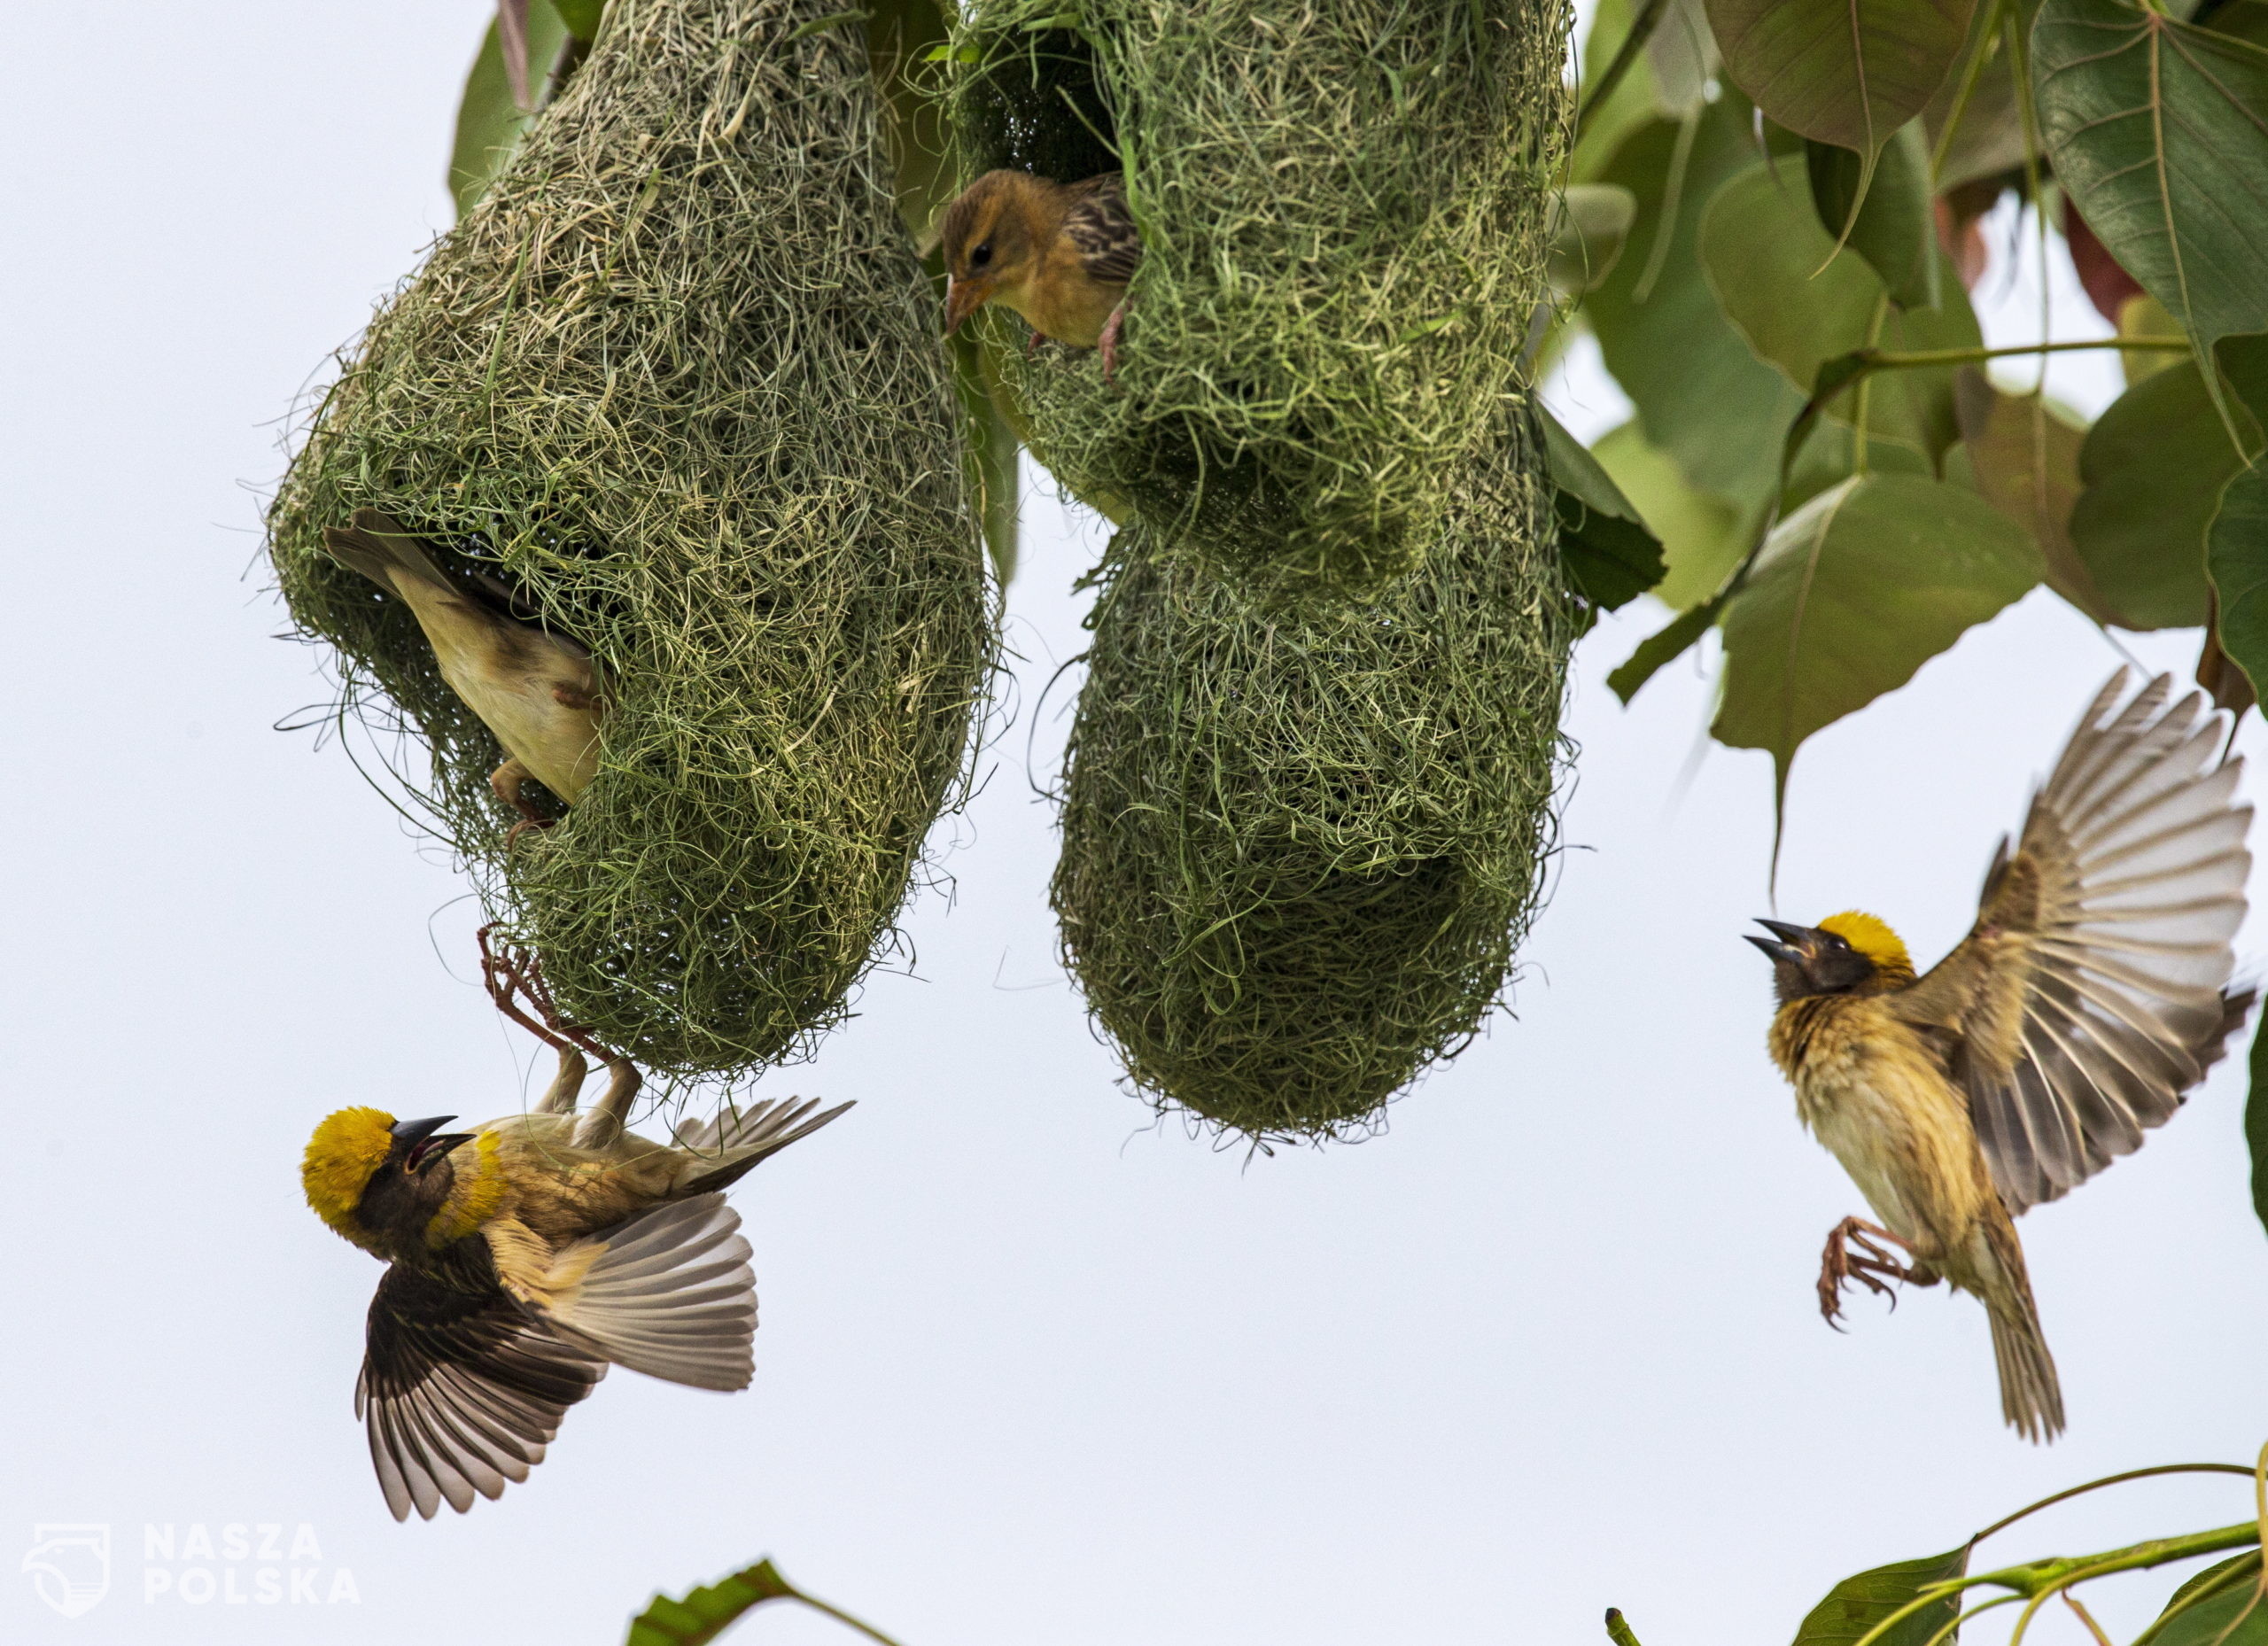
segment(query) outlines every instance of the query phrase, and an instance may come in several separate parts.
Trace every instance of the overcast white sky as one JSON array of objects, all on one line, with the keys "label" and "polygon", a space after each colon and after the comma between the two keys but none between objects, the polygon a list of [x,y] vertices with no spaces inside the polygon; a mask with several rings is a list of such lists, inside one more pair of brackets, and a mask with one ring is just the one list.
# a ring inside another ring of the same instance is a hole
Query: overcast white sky
[{"label": "overcast white sky", "polygon": [[[1517,1015],[1406,1099],[1374,1143],[1251,1161],[1146,1122],[1059,970],[1044,890],[1054,835],[1026,771],[1054,769],[1068,695],[1037,688],[1082,642],[1071,584],[1100,547],[1093,527],[1036,498],[1009,620],[1020,683],[972,812],[944,829],[957,894],[917,904],[918,974],[878,976],[819,1060],[766,1084],[860,1106],[742,1187],[764,1303],[754,1389],[713,1397],[618,1373],[574,1414],[535,1479],[467,1517],[398,1527],[385,1514],[349,1403],[375,1264],[328,1233],[300,1203],[296,1160],[315,1120],[346,1103],[481,1118],[518,1107],[530,1052],[471,980],[472,908],[338,751],[269,728],[322,691],[265,586],[256,524],[285,408],[448,218],[440,177],[456,87],[483,23],[481,0],[102,8],[40,0],[13,12],[4,141],[14,224],[0,262],[0,468],[12,620],[1,665],[11,1146],[0,1157],[0,1638],[35,1642],[610,1642],[652,1590],[709,1580],[761,1555],[914,1646],[1270,1646],[1598,1640],[1601,1609],[1619,1604],[1650,1646],[1769,1642],[1846,1572],[1950,1546],[2006,1510],[2090,1476],[2164,1460],[2249,1460],[2263,1436],[2268,1246],[2249,1209],[2233,1067],[2133,1160],[2022,1226],[2072,1415],[2069,1439],[2038,1451],[2000,1428],[1982,1312],[1937,1292],[1822,1327],[1810,1290],[1821,1234],[1860,1198],[1806,1135],[1763,1050],[1768,979],[1739,932],[1766,905],[1770,784],[1763,757],[1711,750],[1680,791],[1711,696],[1705,673],[1682,664],[1625,712],[1601,681],[1660,613],[1639,608],[1585,643],[1570,727],[1583,747],[1556,896],[1529,946]],[[2116,655],[2079,618],[2038,594],[1806,751],[1796,771],[1780,910],[1877,909],[1931,957],[1963,929],[1989,850]],[[2008,1557],[2240,1519],[2242,1483],[2151,1485],[2044,1518]],[[110,1527],[111,1591],[81,1618],[51,1612],[8,1551],[52,1525]],[[1581,427],[1614,419],[1612,389],[1580,369],[1554,392]],[[751,1642],[847,1639],[819,1618],[773,1615],[745,1626]],[[308,1569],[323,1603],[260,1603],[260,1569]],[[225,1548],[229,1526],[276,1526],[282,1560]],[[2193,636],[2138,641],[2143,657],[2186,667]],[[174,1527],[174,1558],[148,1557],[144,1526]],[[2138,1621],[2164,1582],[2106,1611]]]}]

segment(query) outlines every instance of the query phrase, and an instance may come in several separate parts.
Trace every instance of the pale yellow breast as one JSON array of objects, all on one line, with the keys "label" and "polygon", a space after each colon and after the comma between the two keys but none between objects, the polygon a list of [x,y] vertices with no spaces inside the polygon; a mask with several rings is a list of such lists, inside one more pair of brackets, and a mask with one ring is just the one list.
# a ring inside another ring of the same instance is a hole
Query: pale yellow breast
[{"label": "pale yellow breast", "polygon": [[1990,1188],[1982,1173],[1965,1099],[1946,1076],[1929,1048],[1911,1029],[1864,999],[1850,999],[1814,1013],[1807,1035],[1792,1041],[1776,1022],[1774,1049],[1795,1087],[1798,1116],[1851,1176],[1884,1227],[1913,1242],[1924,1256],[1964,1248],[1984,1215]]}]

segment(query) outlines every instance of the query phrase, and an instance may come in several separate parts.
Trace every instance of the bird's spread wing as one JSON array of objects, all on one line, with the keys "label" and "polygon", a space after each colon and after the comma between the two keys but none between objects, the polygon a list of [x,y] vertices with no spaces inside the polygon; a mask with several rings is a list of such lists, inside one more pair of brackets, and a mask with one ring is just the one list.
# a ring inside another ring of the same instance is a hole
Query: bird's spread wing
[{"label": "bird's spread wing", "polygon": [[683,1122],[676,1130],[678,1149],[693,1157],[681,1168],[676,1186],[681,1193],[698,1193],[726,1188],[765,1158],[824,1126],[854,1106],[850,1101],[814,1114],[819,1100],[786,1099],[757,1103],[745,1109],[723,1108],[707,1122]]},{"label": "bird's spread wing", "polygon": [[2097,697],[2031,807],[2013,856],[2004,842],[1989,875],[1977,928],[1937,968],[1889,1001],[1908,1021],[1948,1032],[1953,1066],[1995,1184],[2013,1213],[2055,1198],[2141,1144],[2144,1131],[2166,1121],[2211,1064],[2251,1005],[2252,990],[2226,991],[2250,858],[2244,844],[2252,809],[2232,802],[2242,763],[2218,758],[2226,724],[2195,694],[2167,707],[2172,681],[2162,675],[2117,709],[2128,677],[2123,669]]},{"label": "bird's spread wing", "polygon": [[725,1392],[746,1387],[753,1374],[752,1339],[757,1316],[750,1246],[739,1232],[740,1220],[720,1194],[708,1193],[669,1203],[556,1251],[540,1275],[506,1274],[507,1286],[542,1314],[558,1336],[624,1366],[673,1382]]},{"label": "bird's spread wing", "polygon": [[1142,251],[1140,237],[1129,208],[1121,175],[1108,173],[1075,186],[1080,198],[1070,206],[1064,219],[1063,232],[1077,251],[1083,268],[1091,278],[1105,283],[1122,285],[1130,281],[1140,260]]},{"label": "bird's spread wing", "polygon": [[[382,1278],[369,1316],[366,1356],[356,1390],[356,1414],[365,1421],[372,1458],[389,1508],[399,1521],[413,1508],[430,1519],[442,1501],[463,1513],[478,1493],[493,1499],[540,1461],[567,1409],[582,1399],[606,1372],[604,1363],[559,1339],[497,1285],[492,1266],[484,1289],[477,1274],[439,1277],[396,1264]],[[486,1268],[485,1242],[472,1240],[460,1246],[480,1249],[477,1263]]]}]

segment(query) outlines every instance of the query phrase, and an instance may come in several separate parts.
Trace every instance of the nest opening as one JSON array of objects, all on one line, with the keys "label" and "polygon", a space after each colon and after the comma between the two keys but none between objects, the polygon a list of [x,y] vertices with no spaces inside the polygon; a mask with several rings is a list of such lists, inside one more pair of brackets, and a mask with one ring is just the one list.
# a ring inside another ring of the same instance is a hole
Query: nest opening
[{"label": "nest opening", "polygon": [[[503,938],[534,950],[567,1017],[672,1085],[746,1074],[808,1049],[889,940],[934,817],[964,791],[973,718],[992,660],[992,627],[954,402],[928,284],[898,220],[863,38],[827,0],[613,0],[594,50],[489,190],[375,320],[321,404],[270,515],[272,557],[299,627],[337,648],[344,712],[415,727],[431,749],[431,772],[404,775],[434,827],[473,872]],[[514,839],[487,777],[503,756],[493,734],[449,688],[408,607],[323,554],[321,533],[369,507],[420,532],[453,575],[493,577],[592,652],[607,686],[600,773],[554,826]]]},{"label": "nest opening", "polygon": [[1414,8],[1399,0],[1197,0],[1166,7],[1139,0],[1088,0],[1069,28],[1054,0],[990,0],[961,10],[951,56],[959,69],[945,92],[967,175],[1005,166],[1068,181],[1121,169],[1145,252],[1130,288],[1115,381],[1086,352],[1047,348],[1025,360],[1014,322],[992,316],[1010,388],[1025,408],[1037,455],[1074,494],[1127,503],[1145,527],[1272,594],[1337,597],[1376,592],[1438,534],[1440,501],[1513,392],[1528,317],[1543,295],[1548,203],[1569,115],[1559,74],[1569,19],[1565,6],[1502,0]]}]

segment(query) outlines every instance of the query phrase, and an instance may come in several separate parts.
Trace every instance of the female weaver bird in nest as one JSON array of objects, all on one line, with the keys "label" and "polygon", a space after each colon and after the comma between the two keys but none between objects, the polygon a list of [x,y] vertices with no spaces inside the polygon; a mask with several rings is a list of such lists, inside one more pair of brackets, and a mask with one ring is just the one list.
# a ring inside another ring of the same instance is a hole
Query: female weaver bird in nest
[{"label": "female weaver bird in nest", "polygon": [[[470,1508],[476,1494],[493,1499],[541,1460],[564,1415],[616,1364],[694,1387],[733,1392],[750,1384],[757,1312],[749,1246],[722,1192],[761,1161],[845,1112],[787,1099],[679,1126],[672,1144],[656,1144],[573,1112],[587,1067],[571,1030],[559,1030],[560,1074],[537,1107],[451,1133],[448,1117],[402,1121],[372,1107],[345,1108],[321,1122],[306,1150],[302,1177],[308,1203],[337,1233],[388,1263],[371,1303],[355,1400],[383,1494],[395,1518]],[[597,1115],[625,1109],[639,1081],[625,1060],[614,1059],[614,1083]]]},{"label": "female weaver bird in nest", "polygon": [[2032,804],[2012,853],[2005,837],[1987,875],[1976,925],[1952,953],[1918,978],[1902,941],[1877,918],[1849,911],[1809,928],[1763,920],[1772,936],[1747,938],[1772,959],[1779,1005],[1769,1036],[1770,1052],[1796,1090],[1798,1115],[1857,1183],[1880,1223],[1848,1218],[1830,1232],[1818,1287],[1821,1310],[1832,1324],[1848,1277],[1887,1295],[1886,1278],[1925,1286],[1943,1278],[1987,1308],[2006,1420],[2029,1440],[2050,1440],[2065,1427],[2060,1385],[2041,1332],[2013,1219],[2133,1151],[2182,1104],[2250,1010],[2255,990],[2227,989],[2250,858],[2244,844],[2252,809],[2233,801],[2242,763],[2218,757],[2227,723],[2195,693],[2168,708],[2171,677],[2155,678],[2121,709],[2124,669],[2098,695]]},{"label": "female weaver bird in nest", "polygon": [[493,576],[477,572],[453,578],[437,563],[431,547],[385,514],[366,509],[354,511],[350,527],[325,529],[322,541],[331,558],[406,602],[431,644],[443,679],[488,727],[508,756],[489,780],[499,798],[523,815],[522,827],[543,827],[553,821],[527,800],[523,786],[532,778],[564,804],[572,805],[596,773],[604,699],[590,651],[571,638],[548,627],[523,597]]},{"label": "female weaver bird in nest", "polygon": [[1107,380],[1114,374],[1129,284],[1143,250],[1119,173],[1104,174],[1068,186],[1015,170],[994,170],[981,176],[946,207],[941,239],[948,274],[947,336],[980,307],[996,300],[1020,314],[1035,328],[1034,346],[1052,337],[1082,348],[1099,348]]}]

